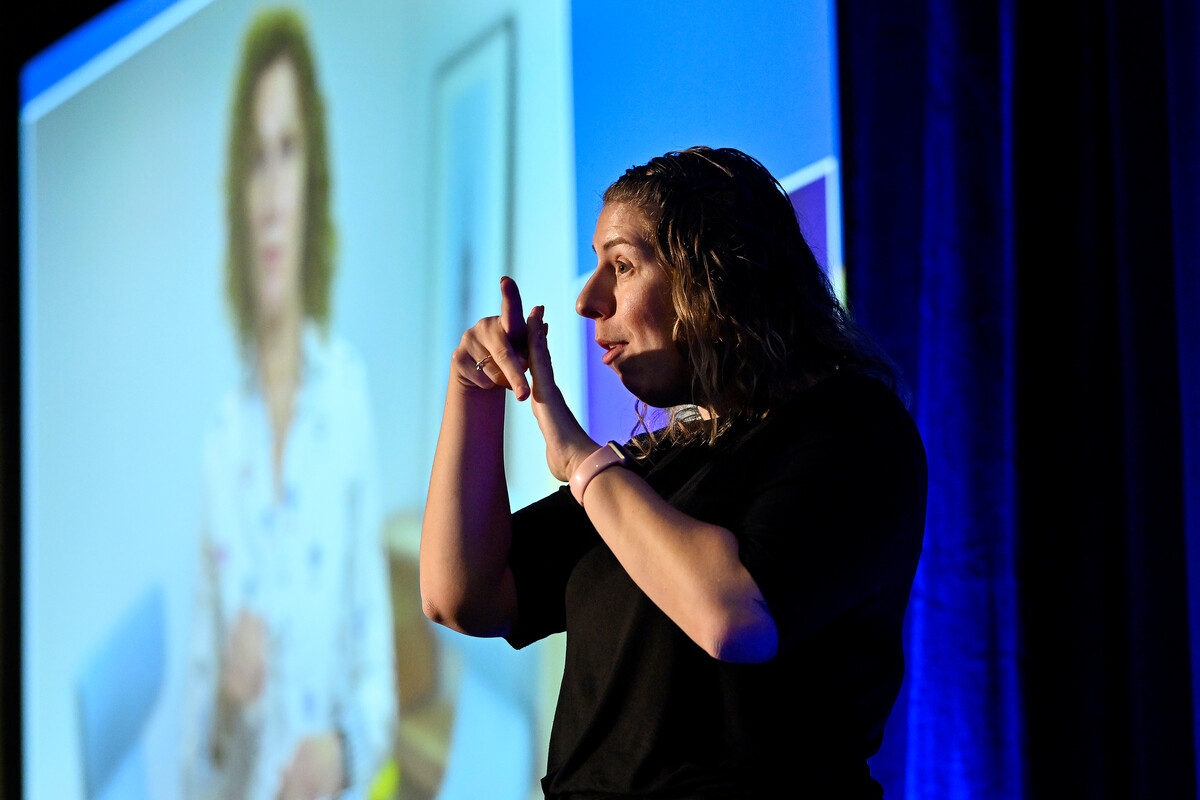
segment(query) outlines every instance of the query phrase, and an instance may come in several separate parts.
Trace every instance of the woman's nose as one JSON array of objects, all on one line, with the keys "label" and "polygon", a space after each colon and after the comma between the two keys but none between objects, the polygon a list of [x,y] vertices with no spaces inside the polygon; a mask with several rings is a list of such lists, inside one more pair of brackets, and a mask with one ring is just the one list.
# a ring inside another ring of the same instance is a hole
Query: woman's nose
[{"label": "woman's nose", "polygon": [[576,310],[579,315],[592,319],[611,317],[615,310],[615,300],[612,289],[612,280],[608,277],[611,273],[600,266],[588,280],[577,298]]},{"label": "woman's nose", "polygon": [[276,219],[281,203],[281,186],[282,182],[279,178],[279,170],[269,155],[263,154],[256,165],[250,179],[250,211],[261,225]]}]

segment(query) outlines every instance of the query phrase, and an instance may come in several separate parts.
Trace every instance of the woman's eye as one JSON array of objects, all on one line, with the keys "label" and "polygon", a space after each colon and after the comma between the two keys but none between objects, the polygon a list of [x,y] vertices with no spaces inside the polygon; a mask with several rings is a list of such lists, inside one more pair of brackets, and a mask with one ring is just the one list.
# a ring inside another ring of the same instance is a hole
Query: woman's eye
[{"label": "woman's eye", "polygon": [[631,265],[625,262],[617,261],[615,267],[617,274],[625,274],[631,269]]}]

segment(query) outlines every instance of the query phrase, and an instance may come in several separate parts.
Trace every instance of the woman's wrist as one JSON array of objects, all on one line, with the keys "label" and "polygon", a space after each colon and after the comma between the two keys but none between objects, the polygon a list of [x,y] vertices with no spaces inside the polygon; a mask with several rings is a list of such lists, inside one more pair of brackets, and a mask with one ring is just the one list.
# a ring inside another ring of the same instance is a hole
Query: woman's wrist
[{"label": "woman's wrist", "polygon": [[484,389],[476,385],[463,382],[458,375],[452,374],[447,391],[447,411],[453,408],[457,408],[472,416],[483,414],[490,418],[504,418],[506,392],[493,389]]},{"label": "woman's wrist", "polygon": [[579,504],[583,505],[585,491],[587,487],[596,476],[610,467],[619,466],[626,466],[629,462],[629,457],[622,447],[614,441],[609,441],[607,444],[593,451],[583,458],[578,460],[571,472],[569,483],[573,496]]}]

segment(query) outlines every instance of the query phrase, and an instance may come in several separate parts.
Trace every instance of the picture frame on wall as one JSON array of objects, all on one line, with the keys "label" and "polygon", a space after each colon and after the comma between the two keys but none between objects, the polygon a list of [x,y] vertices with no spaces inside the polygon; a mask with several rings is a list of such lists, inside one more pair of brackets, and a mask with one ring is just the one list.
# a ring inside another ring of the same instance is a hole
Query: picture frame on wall
[{"label": "picture frame on wall", "polygon": [[[465,332],[482,318],[500,313],[500,277],[513,274],[516,53],[515,21],[505,16],[442,61],[433,77],[430,220],[430,295],[427,316],[433,326],[433,351],[439,359],[449,355]],[[442,630],[436,633],[441,657],[451,664],[452,684],[442,688],[453,714],[437,797],[525,798],[537,790],[535,745],[537,738],[529,656],[497,639],[468,637]],[[436,423],[425,433],[436,436]],[[430,408],[440,410],[441,402],[431,402]],[[493,733],[506,731],[498,740]]]},{"label": "picture frame on wall", "polygon": [[483,317],[498,313],[499,279],[512,271],[515,91],[515,23],[506,16],[448,57],[434,73],[432,110],[433,162],[431,210],[433,292],[431,311],[437,322],[435,333],[438,348],[455,346],[461,333]]}]

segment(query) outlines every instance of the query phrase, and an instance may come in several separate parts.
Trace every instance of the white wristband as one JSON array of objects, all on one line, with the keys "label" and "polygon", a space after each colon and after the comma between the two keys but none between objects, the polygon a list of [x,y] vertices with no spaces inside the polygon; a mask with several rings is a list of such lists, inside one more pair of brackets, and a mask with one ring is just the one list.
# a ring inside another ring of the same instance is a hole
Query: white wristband
[{"label": "white wristband", "polygon": [[615,465],[624,466],[627,461],[624,451],[615,441],[610,441],[604,446],[600,448],[583,461],[569,480],[571,491],[578,503],[582,506],[584,492],[587,486],[595,476],[607,468]]}]

